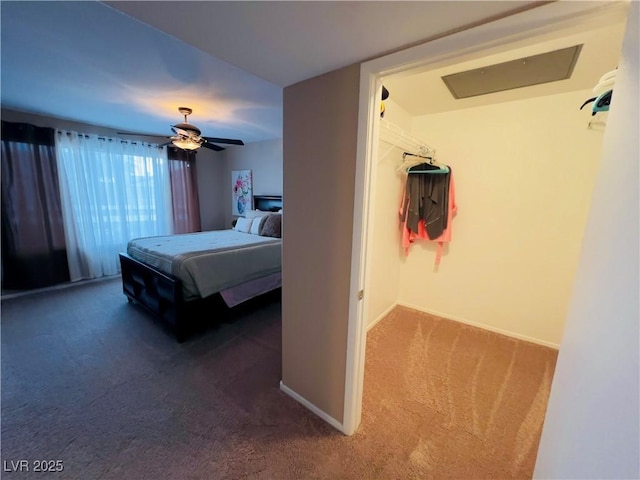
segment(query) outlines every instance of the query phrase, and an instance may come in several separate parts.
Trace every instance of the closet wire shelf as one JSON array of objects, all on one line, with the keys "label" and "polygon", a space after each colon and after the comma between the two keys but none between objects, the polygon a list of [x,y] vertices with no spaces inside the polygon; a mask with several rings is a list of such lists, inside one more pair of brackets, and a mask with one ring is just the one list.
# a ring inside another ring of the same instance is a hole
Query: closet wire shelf
[{"label": "closet wire shelf", "polygon": [[383,160],[393,149],[398,148],[410,153],[425,156],[435,156],[435,149],[426,144],[398,126],[384,119],[380,119],[379,140],[380,140],[390,145],[390,148],[379,157],[379,161]]}]

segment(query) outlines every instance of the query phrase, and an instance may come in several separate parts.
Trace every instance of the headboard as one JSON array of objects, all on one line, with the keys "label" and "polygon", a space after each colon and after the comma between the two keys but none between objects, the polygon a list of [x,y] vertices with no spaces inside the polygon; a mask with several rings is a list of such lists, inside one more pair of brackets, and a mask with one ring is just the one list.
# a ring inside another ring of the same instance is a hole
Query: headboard
[{"label": "headboard", "polygon": [[283,208],[283,197],[280,195],[253,195],[254,207],[255,210],[267,211],[276,212]]}]

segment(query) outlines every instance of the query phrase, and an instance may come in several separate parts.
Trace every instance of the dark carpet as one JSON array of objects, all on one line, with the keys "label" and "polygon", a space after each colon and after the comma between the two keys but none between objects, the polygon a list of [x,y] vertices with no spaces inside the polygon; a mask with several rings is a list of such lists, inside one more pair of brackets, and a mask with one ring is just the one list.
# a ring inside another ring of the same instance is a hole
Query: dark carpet
[{"label": "dark carpet", "polygon": [[[259,474],[260,464],[253,468],[252,455],[258,454],[260,445],[297,437],[342,436],[279,390],[281,375],[281,323],[280,304],[277,300],[236,316],[227,322],[193,334],[185,343],[178,344],[169,332],[138,307],[127,304],[118,278],[114,280],[2,301],[2,459],[12,469],[11,461],[28,460],[31,472],[3,472],[4,478],[102,478],[133,479],[240,478]],[[57,475],[33,472],[34,460],[61,460],[65,470]]]},{"label": "dark carpet", "polygon": [[[239,311],[226,322],[195,333],[182,345],[147,313],[127,303],[119,279],[2,301],[2,478],[123,479],[348,479],[531,478],[556,351],[410,310],[397,308],[368,334],[362,427],[353,437],[345,437],[279,390],[281,375],[281,305],[278,299]],[[57,473],[33,472],[36,460],[60,460],[65,470]],[[10,471],[25,459],[29,472]]]}]

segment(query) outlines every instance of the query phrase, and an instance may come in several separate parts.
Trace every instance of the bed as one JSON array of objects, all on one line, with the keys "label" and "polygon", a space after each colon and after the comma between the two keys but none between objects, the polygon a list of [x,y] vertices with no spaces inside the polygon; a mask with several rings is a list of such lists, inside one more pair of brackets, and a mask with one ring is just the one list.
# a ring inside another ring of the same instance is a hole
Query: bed
[{"label": "bed", "polygon": [[[260,235],[257,229],[252,232],[233,229],[131,239],[128,243],[127,251],[120,253],[123,289],[128,301],[140,305],[171,328],[179,342],[184,341],[192,326],[200,320],[223,319],[233,309],[279,291],[281,283],[282,242],[278,226],[277,234],[273,231]],[[257,215],[261,216],[282,214],[274,213],[282,208],[282,198],[278,196],[254,196]]]}]

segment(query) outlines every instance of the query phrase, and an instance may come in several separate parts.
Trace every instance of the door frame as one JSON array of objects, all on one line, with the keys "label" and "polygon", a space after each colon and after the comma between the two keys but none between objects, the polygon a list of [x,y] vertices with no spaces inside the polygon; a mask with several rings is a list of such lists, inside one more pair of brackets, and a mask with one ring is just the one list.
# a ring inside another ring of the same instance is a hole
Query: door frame
[{"label": "door frame", "polygon": [[[368,311],[367,292],[368,285],[366,266],[370,262],[371,242],[368,233],[373,213],[371,194],[376,178],[372,173],[373,159],[377,157],[378,121],[383,77],[393,74],[398,75],[419,69],[429,70],[517,48],[519,44],[542,41],[545,37],[571,33],[570,30],[596,28],[604,23],[620,19],[628,10],[628,2],[622,1],[575,2],[569,1],[559,1],[550,3],[479,26],[375,59],[361,64],[353,228],[349,310],[347,341],[344,407],[342,430],[347,436],[355,433],[361,421],[366,341],[365,315]],[[360,298],[360,291],[364,291],[364,297]]]}]

